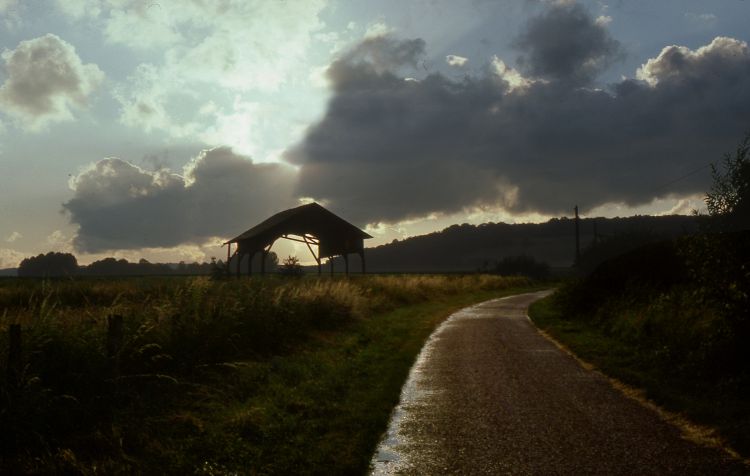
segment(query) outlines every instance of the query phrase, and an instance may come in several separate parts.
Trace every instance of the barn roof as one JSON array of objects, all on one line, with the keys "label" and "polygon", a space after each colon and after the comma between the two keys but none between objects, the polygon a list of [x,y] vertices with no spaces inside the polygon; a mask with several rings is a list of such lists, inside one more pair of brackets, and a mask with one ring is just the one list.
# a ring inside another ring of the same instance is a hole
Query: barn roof
[{"label": "barn roof", "polygon": [[364,239],[373,238],[369,234],[329,211],[317,203],[313,202],[277,213],[264,221],[225,243],[234,243],[261,238],[268,236],[279,236],[285,234],[300,234],[310,233],[321,238],[332,235]]}]

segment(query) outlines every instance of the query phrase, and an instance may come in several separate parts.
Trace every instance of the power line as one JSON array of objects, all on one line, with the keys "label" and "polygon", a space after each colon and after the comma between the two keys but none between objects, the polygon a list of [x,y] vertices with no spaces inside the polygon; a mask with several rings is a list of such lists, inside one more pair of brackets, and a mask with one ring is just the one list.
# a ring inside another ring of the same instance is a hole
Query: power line
[{"label": "power line", "polygon": [[663,184],[657,188],[653,189],[653,194],[671,185],[681,181],[691,176],[696,174],[701,171],[713,165],[713,161],[689,172],[684,175]]}]

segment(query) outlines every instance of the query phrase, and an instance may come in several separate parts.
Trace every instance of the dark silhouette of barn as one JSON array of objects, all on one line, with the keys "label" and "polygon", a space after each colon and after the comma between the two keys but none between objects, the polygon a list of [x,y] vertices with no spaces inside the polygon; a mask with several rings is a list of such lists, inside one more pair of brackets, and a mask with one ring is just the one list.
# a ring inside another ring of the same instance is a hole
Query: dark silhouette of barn
[{"label": "dark silhouette of barn", "polygon": [[[236,259],[236,274],[241,275],[241,263],[245,255],[249,256],[247,267],[248,276],[252,271],[252,260],[256,254],[261,254],[260,269],[264,274],[266,257],[275,241],[280,238],[305,243],[318,264],[318,273],[321,274],[321,262],[323,258],[330,258],[331,274],[333,274],[333,256],[343,256],[348,274],[349,266],[348,254],[356,254],[360,256],[363,274],[365,270],[364,239],[373,238],[357,227],[344,220],[315,202],[279,212],[224,244],[228,246],[227,255],[227,267],[232,257]],[[233,243],[237,244],[235,251],[231,252]],[[319,252],[315,253],[313,246],[317,246]]]}]

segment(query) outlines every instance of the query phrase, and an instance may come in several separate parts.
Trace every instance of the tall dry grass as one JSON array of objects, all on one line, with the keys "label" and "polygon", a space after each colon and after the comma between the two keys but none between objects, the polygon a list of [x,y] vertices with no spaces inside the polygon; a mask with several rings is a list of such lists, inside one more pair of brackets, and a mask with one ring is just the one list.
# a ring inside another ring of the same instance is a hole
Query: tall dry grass
[{"label": "tall dry grass", "polygon": [[[25,454],[29,458],[52,458],[71,441],[84,448],[104,447],[115,452],[118,438],[113,432],[119,413],[138,414],[166,403],[204,367],[251,360],[266,360],[272,356],[289,353],[303,344],[313,333],[330,332],[359,319],[375,319],[380,312],[453,294],[508,288],[528,284],[526,279],[476,275],[468,276],[361,276],[349,278],[261,279],[214,281],[204,277],[171,278],[52,280],[0,280],[0,370],[7,366],[9,324],[22,324],[23,350],[21,372],[17,383],[0,376],[0,473],[4,462]],[[124,336],[114,365],[107,355],[107,317],[114,315],[123,316]]]}]

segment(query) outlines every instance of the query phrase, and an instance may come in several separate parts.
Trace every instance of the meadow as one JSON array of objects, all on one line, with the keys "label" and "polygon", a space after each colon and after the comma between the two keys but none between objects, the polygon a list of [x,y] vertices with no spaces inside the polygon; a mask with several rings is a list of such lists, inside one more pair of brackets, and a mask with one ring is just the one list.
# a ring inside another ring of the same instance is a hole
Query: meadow
[{"label": "meadow", "polygon": [[[455,310],[475,302],[535,288],[526,278],[482,275],[450,276],[360,276],[348,278],[286,278],[274,277],[217,281],[202,277],[51,280],[13,279],[0,281],[0,429],[0,474],[364,474],[415,356],[434,327]],[[11,348],[11,330],[21,327],[20,350]]]}]

